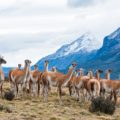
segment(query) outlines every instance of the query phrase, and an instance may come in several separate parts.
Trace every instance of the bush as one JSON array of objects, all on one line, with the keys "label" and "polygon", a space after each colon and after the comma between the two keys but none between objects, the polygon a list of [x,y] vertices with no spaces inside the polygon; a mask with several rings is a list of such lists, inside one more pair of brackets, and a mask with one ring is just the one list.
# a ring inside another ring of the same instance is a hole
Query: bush
[{"label": "bush", "polygon": [[7,100],[12,101],[13,100],[15,96],[13,92],[11,91],[7,92],[5,92],[4,98]]},{"label": "bush", "polygon": [[98,112],[98,111],[108,114],[113,114],[115,110],[115,102],[111,101],[110,99],[106,99],[102,97],[98,97],[94,99],[93,99],[91,104],[90,109],[89,107],[90,112]]},{"label": "bush", "polygon": [[0,105],[0,110],[1,112],[4,108],[4,107],[1,103]]}]

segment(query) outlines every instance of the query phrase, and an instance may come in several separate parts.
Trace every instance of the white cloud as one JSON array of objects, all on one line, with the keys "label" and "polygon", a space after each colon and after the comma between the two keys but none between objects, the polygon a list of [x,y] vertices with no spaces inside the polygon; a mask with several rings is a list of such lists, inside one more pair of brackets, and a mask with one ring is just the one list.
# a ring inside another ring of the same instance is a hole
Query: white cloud
[{"label": "white cloud", "polygon": [[1,47],[0,48],[0,52],[4,55],[8,62],[7,66],[15,66],[19,63],[24,61],[27,57],[31,59],[34,63],[41,58],[55,51],[59,47],[64,44],[72,41],[87,31],[91,31],[98,39],[98,44],[102,43],[102,40],[105,35],[110,33],[119,27],[120,23],[120,0],[0,0],[0,43]]}]

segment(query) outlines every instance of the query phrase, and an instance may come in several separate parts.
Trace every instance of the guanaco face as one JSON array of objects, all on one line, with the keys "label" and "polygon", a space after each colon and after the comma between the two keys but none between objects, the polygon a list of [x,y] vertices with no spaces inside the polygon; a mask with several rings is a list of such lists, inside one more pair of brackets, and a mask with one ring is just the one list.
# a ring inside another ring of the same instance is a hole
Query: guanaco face
[{"label": "guanaco face", "polygon": [[52,72],[57,72],[57,68],[56,67],[52,67],[52,71],[51,69]]},{"label": "guanaco face", "polygon": [[20,64],[18,64],[18,69],[20,70],[22,65]]},{"label": "guanaco face", "polygon": [[0,57],[0,66],[2,64],[6,64],[7,63],[5,59],[2,57]]}]

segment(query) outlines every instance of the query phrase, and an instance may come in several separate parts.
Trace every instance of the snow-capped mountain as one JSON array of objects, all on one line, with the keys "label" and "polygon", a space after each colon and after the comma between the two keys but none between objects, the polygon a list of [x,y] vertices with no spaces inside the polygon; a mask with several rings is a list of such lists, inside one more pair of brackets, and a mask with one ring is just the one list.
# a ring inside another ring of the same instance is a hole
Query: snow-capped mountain
[{"label": "snow-capped mountain", "polygon": [[119,68],[120,64],[120,28],[117,29],[117,30],[104,38],[103,45],[97,52],[95,56],[90,62],[91,63],[87,63],[87,67],[90,68],[88,67],[96,69],[99,67],[99,68],[104,70],[108,69],[112,69],[113,71],[113,73],[111,75],[113,79],[117,79],[120,74],[120,66]]},{"label": "snow-capped mountain", "polygon": [[90,32],[88,32],[84,34],[74,41],[72,43],[64,45],[53,54],[52,55],[52,56],[50,54],[50,57],[53,57],[55,58],[53,59],[66,56],[71,54],[80,53],[78,54],[83,53],[90,53],[92,51],[97,49],[101,47],[101,42],[96,39]]},{"label": "snow-capped mountain", "polygon": [[61,71],[62,71],[66,72],[68,68],[73,61],[77,62],[77,67],[79,68],[81,67],[87,70],[91,69],[95,70],[97,69],[101,69],[105,71],[107,69],[112,69],[113,71],[112,75],[111,73],[111,78],[113,79],[117,79],[120,74],[120,36],[120,28],[119,28],[112,33],[104,38],[102,47],[100,48],[98,48],[102,45],[93,37],[91,37],[91,35],[87,33],[88,34],[83,35],[76,40],[69,44],[63,46],[59,49],[53,54],[46,57],[40,60],[37,64],[38,64],[40,69],[43,69],[43,64],[45,59],[48,59],[50,62],[50,68],[53,66],[59,67],[57,68]]},{"label": "snow-capped mountain", "polygon": [[88,60],[94,55],[96,50],[99,49],[100,45],[101,45],[97,39],[90,33],[87,33],[81,36],[77,39],[71,43],[69,44],[67,44],[63,46],[55,52],[55,53],[48,56],[44,58],[37,62],[39,63],[37,63],[43,70],[43,64],[46,59],[50,61],[50,67],[55,66],[56,66],[60,69],[66,69],[71,63],[71,62],[75,61],[76,62],[80,62],[82,64],[87,60]]},{"label": "snow-capped mountain", "polygon": [[119,28],[108,36],[110,38],[108,39],[112,39],[116,38],[116,40],[120,42],[120,26]]}]

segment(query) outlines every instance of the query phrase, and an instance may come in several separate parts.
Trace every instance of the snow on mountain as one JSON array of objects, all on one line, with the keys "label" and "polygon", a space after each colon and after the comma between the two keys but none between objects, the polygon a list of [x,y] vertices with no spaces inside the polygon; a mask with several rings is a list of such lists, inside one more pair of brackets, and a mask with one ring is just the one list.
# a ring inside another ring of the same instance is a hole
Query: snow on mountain
[{"label": "snow on mountain", "polygon": [[120,42],[120,26],[118,29],[109,35],[109,39],[114,39],[115,37],[117,41],[117,38]]},{"label": "snow on mountain", "polygon": [[103,46],[98,50],[95,56],[94,58],[93,56],[92,62],[91,60],[88,64],[87,62],[87,67],[90,68],[98,69],[97,68],[104,70],[108,69],[112,69],[113,72],[111,74],[111,78],[114,79],[118,79],[118,75],[120,74],[120,66],[119,68],[120,64],[120,28],[119,28],[112,33],[104,38],[103,42]]},{"label": "snow on mountain", "polygon": [[78,39],[69,44],[63,46],[59,49],[58,49],[54,55],[55,58],[69,55],[70,54],[79,53],[77,52],[81,53],[85,53],[90,52],[97,49],[101,47],[101,42],[96,39],[92,34],[87,32],[88,33],[86,33],[78,38]]}]

